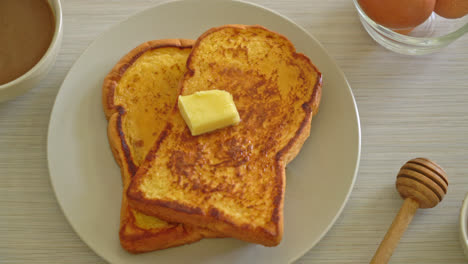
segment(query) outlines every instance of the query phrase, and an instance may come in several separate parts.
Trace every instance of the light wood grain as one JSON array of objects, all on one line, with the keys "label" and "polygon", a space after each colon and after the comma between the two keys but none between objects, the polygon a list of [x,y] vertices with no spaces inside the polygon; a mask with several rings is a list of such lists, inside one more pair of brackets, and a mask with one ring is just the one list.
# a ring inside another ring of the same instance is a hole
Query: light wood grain
[{"label": "light wood grain", "polygon": [[[373,42],[361,26],[351,1],[286,0],[276,1],[257,0],[253,1],[289,17],[314,35],[322,43],[346,74],[353,89],[360,112],[362,131],[362,154],[358,178],[349,202],[335,225],[319,244],[303,256],[297,263],[368,263],[402,202],[394,187],[394,181],[399,168],[409,159],[420,156],[428,157],[444,167],[450,179],[450,187],[444,201],[434,209],[418,211],[393,255],[391,263],[435,264],[444,263],[466,263],[458,239],[458,215],[463,197],[468,190],[468,36],[463,37],[439,53],[418,57],[407,57],[387,51]],[[88,248],[73,231],[60,210],[50,185],[47,166],[46,149],[47,127],[52,106],[61,83],[73,63],[93,39],[114,24],[161,1],[137,0],[63,0],[64,16],[64,35],[62,48],[53,70],[40,85],[25,95],[0,105],[0,263],[104,263],[104,261]]]}]

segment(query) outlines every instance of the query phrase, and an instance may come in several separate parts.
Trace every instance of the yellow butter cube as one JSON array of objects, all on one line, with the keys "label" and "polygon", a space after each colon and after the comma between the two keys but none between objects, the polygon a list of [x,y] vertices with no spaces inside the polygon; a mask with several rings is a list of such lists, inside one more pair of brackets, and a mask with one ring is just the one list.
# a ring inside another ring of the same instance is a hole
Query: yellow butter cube
[{"label": "yellow butter cube", "polygon": [[182,116],[189,128],[193,136],[199,135],[208,132],[218,129],[237,124],[240,122],[240,118],[232,96],[229,92],[220,90],[210,90],[208,91],[202,91],[189,95],[183,96],[179,96],[178,101],[179,110]]}]

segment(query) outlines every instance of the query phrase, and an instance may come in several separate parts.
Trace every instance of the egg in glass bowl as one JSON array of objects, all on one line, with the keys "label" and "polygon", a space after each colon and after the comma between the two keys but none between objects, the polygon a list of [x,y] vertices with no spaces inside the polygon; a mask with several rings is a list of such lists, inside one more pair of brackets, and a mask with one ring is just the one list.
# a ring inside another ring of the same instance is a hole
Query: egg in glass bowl
[{"label": "egg in glass bowl", "polygon": [[448,45],[461,37],[468,32],[468,0],[414,0],[410,1],[406,0],[353,0],[362,24],[365,29],[374,40],[384,47],[398,53],[410,55],[421,55],[435,52]]}]

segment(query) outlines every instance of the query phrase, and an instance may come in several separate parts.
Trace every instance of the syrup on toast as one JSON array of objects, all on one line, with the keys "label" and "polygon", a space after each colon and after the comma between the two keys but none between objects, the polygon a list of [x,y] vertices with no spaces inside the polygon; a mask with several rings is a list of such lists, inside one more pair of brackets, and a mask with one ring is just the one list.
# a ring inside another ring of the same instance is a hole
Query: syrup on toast
[{"label": "syrup on toast", "polygon": [[177,99],[178,91],[178,83],[185,71],[186,60],[190,52],[194,41],[188,40],[169,39],[146,42],[135,48],[120,60],[106,77],[103,86],[103,104],[108,123],[108,136],[112,151],[116,160],[120,167],[124,189],[121,207],[121,217],[119,236],[122,247],[128,251],[134,253],[146,252],[185,244],[197,241],[206,236],[211,237],[215,236],[209,231],[198,228],[193,228],[178,224],[170,224],[155,217],[146,215],[130,207],[127,201],[126,192],[132,178],[156,139],[164,128],[166,121]]},{"label": "syrup on toast", "polygon": [[168,221],[203,227],[239,239],[268,246],[274,246],[280,243],[283,232],[283,203],[285,187],[285,167],[298,153],[309,134],[312,117],[318,110],[321,94],[322,75],[305,55],[296,52],[292,43],[285,37],[260,26],[228,25],[211,29],[198,38],[187,61],[187,71],[180,83],[180,94],[187,95],[201,90],[219,89],[226,90],[232,94],[241,118],[239,125],[222,129],[198,136],[192,136],[176,105],[164,130],[133,178],[127,192],[130,204],[141,211]]}]

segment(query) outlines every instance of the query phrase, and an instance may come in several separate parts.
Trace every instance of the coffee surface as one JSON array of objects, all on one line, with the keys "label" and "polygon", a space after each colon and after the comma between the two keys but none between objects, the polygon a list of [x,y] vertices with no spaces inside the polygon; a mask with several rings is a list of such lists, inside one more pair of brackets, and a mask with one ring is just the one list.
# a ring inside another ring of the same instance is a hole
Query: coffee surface
[{"label": "coffee surface", "polygon": [[7,83],[21,76],[33,67],[43,56],[47,50],[52,40],[55,29],[55,21],[54,16],[48,1],[44,0],[0,0],[0,85]]}]

